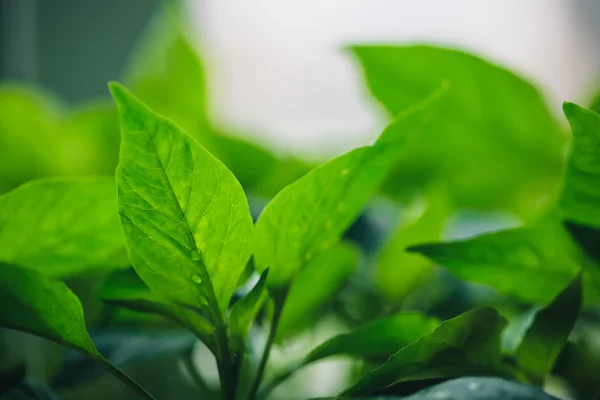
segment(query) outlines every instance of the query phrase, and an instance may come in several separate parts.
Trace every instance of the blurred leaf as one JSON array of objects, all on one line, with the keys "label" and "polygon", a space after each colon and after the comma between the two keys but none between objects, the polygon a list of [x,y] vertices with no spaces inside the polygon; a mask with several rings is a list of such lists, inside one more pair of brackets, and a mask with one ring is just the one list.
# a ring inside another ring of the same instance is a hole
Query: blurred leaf
[{"label": "blurred leaf", "polygon": [[506,374],[500,363],[500,336],[507,322],[493,309],[476,309],[444,322],[433,332],[406,346],[391,356],[385,364],[367,374],[342,395],[349,396],[364,396],[373,395],[393,384],[413,380],[444,377],[456,377],[474,375],[502,375]]},{"label": "blurred leaf", "polygon": [[568,222],[565,222],[565,227],[573,238],[579,245],[583,249],[585,253],[591,257],[597,264],[600,263],[600,246],[597,245],[600,243],[600,230],[593,229],[586,226],[576,224]]},{"label": "blurred leaf", "polygon": [[542,384],[547,376],[551,371],[556,360],[565,345],[579,315],[582,303],[582,284],[581,275],[579,275],[546,307],[537,313],[534,320],[524,337],[515,355],[518,366],[532,377],[537,384]]},{"label": "blurred leaf", "polygon": [[118,220],[114,182],[112,178],[96,177],[94,178],[48,178],[30,182],[0,197],[0,260],[27,266],[49,275],[57,277],[66,277],[96,269],[124,267],[130,264],[125,252],[123,236]]},{"label": "blurred leaf", "polygon": [[356,149],[317,167],[278,193],[262,212],[256,226],[256,241],[254,257],[255,265],[258,271],[270,270],[268,282],[269,286],[287,286],[301,268],[307,264],[320,252],[336,243],[344,232],[358,216],[364,205],[386,177],[390,168],[407,145],[429,120],[436,101],[440,94],[439,90],[404,112],[383,132],[375,145]]},{"label": "blurred leaf", "polygon": [[566,380],[578,395],[576,398],[585,399],[592,399],[594,395],[600,394],[600,359],[598,351],[594,351],[593,347],[585,341],[579,341],[575,343],[569,342],[563,350],[555,364],[552,373]]},{"label": "blurred leaf", "polygon": [[405,199],[406,195],[427,187],[434,181],[447,182],[449,191],[454,197],[453,202],[458,206],[468,208],[509,209],[529,218],[544,211],[552,202],[552,194],[559,189],[563,149],[567,139],[552,116],[540,94],[532,85],[512,73],[479,58],[460,51],[426,46],[355,46],[350,48],[361,64],[369,90],[392,116],[422,98],[444,82],[449,84],[448,93],[440,100],[440,111],[424,131],[415,147],[404,154],[386,186],[386,191],[395,197]]},{"label": "blurred leaf", "polygon": [[439,189],[430,194],[417,212],[409,209],[405,218],[392,236],[380,251],[377,258],[376,271],[377,286],[389,301],[399,303],[421,283],[431,276],[433,268],[432,262],[419,254],[407,252],[406,248],[412,245],[440,239],[443,227],[451,211],[451,207],[448,203],[447,194]]},{"label": "blurred leaf", "polygon": [[0,269],[2,276],[0,283],[0,325],[4,327],[17,330],[35,335],[71,348],[99,363],[108,371],[134,390],[139,395],[144,398],[153,400],[153,397],[140,387],[126,375],[115,367],[100,354],[87,332],[82,307],[77,297],[62,283],[45,276],[34,270],[9,264],[0,263]]},{"label": "blurred leaf", "polygon": [[123,271],[115,271],[109,276],[100,289],[100,296],[105,303],[144,313],[151,313],[163,316],[182,325],[194,333],[206,344],[209,349],[214,350],[214,344],[212,338],[212,334],[214,329],[210,323],[198,314],[181,306],[168,303],[152,293],[135,272],[135,270],[131,269]]},{"label": "blurred leaf", "polygon": [[595,113],[600,113],[600,91],[592,101],[590,105],[590,108],[591,110],[597,112]]},{"label": "blurred leaf", "polygon": [[573,140],[568,161],[563,192],[560,205],[564,218],[570,222],[595,228],[600,230],[600,211],[598,207],[600,199],[600,115],[594,112],[578,106],[572,103],[564,103],[563,108],[573,131]]},{"label": "blurred leaf", "polygon": [[429,400],[433,399],[454,400],[559,400],[554,397],[547,394],[539,388],[521,383],[515,382],[493,377],[465,377],[444,382],[424,390],[411,396],[403,398],[405,400]]},{"label": "blurred leaf", "polygon": [[113,83],[111,89],[121,115],[122,142],[120,162],[117,171],[118,206],[130,256],[137,272],[150,289],[159,296],[200,308],[210,306],[211,312],[224,316],[234,291],[252,252],[253,223],[246,198],[240,184],[226,167],[169,120],[158,116],[121,86]]},{"label": "blurred leaf", "polygon": [[468,240],[415,246],[408,249],[422,254],[437,262],[462,279],[492,286],[500,292],[514,296],[524,301],[546,305],[573,279],[580,269],[584,270],[584,282],[585,304],[592,304],[598,299],[600,286],[595,283],[598,278],[598,266],[588,259],[571,239],[562,225],[554,219],[547,219],[531,227],[511,229],[479,236]]},{"label": "blurred leaf", "polygon": [[518,348],[530,327],[532,326],[537,313],[542,308],[538,306],[532,306],[527,311],[513,316],[509,319],[507,328],[502,332],[502,349],[505,354],[515,354]]},{"label": "blurred leaf", "polygon": [[311,320],[318,312],[325,302],[333,296],[356,269],[359,258],[359,254],[356,248],[345,243],[341,243],[318,254],[305,268],[300,271],[292,284],[284,305],[278,328],[278,337],[283,338],[291,335],[303,328],[310,325]]},{"label": "blurred leaf", "polygon": [[251,291],[235,303],[231,309],[228,321],[229,321],[228,328],[229,327],[231,336],[239,341],[238,346],[243,348],[243,343],[253,322],[267,297],[266,286],[266,282],[268,274],[268,269],[263,272],[258,281],[254,286]]},{"label": "blurred leaf", "polygon": [[19,386],[13,389],[0,398],[3,400],[60,400],[63,398],[53,392],[51,388],[39,383],[27,380],[22,382]]},{"label": "blurred leaf", "polygon": [[7,191],[29,180],[44,176],[52,175],[54,171],[53,164],[55,134],[58,130],[58,121],[62,112],[60,105],[57,100],[46,93],[29,86],[16,84],[1,84],[0,89],[0,193]]},{"label": "blurred leaf", "polygon": [[[123,368],[138,364],[171,354],[183,354],[192,350],[197,338],[190,332],[146,331],[139,332],[119,331],[107,331],[92,335],[94,341],[99,349],[112,364],[119,368]],[[95,363],[76,352],[69,352],[65,358],[59,370],[53,377],[51,383],[52,387],[59,389],[71,388],[90,381],[102,375],[103,369]]]},{"label": "blurred leaf", "polygon": [[343,354],[355,357],[372,358],[386,358],[423,336],[430,334],[438,327],[439,323],[435,318],[429,318],[417,313],[403,313],[380,319],[360,327],[349,333],[336,336],[328,340],[316,348],[305,358],[304,363],[310,363],[330,356]]},{"label": "blurred leaf", "polygon": [[0,371],[0,396],[1,396],[10,390],[18,386],[25,379],[26,375],[26,368],[25,364],[18,364],[11,367]]}]

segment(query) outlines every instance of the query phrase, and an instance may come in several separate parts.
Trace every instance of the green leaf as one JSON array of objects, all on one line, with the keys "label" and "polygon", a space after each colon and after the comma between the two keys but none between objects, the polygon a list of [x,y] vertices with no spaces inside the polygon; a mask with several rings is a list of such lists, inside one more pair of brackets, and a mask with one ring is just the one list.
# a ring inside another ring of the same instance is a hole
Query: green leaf
[{"label": "green leaf", "polygon": [[451,207],[448,203],[447,194],[441,190],[433,190],[419,206],[418,210],[408,209],[396,231],[383,246],[377,255],[376,268],[376,281],[378,287],[389,301],[397,304],[402,302],[415,288],[431,277],[433,270],[432,262],[419,254],[411,253],[406,251],[407,247],[420,243],[428,242],[440,239],[443,227],[451,213]]},{"label": "green leaf", "polygon": [[467,240],[434,244],[426,244],[412,247],[408,250],[422,254],[443,266],[462,279],[491,286],[502,293],[512,295],[524,301],[546,305],[576,276],[580,269],[584,268],[584,291],[586,304],[591,304],[598,299],[598,289],[595,284],[597,268],[572,240],[562,224],[553,219],[548,219],[530,227],[507,230],[478,236]]},{"label": "green leaf", "polygon": [[582,284],[581,275],[578,276],[546,307],[538,312],[531,326],[525,335],[516,353],[516,360],[518,365],[531,376],[535,379],[538,384],[542,384],[547,375],[552,371],[553,366],[565,345],[570,334],[578,318],[582,303]]},{"label": "green leaf", "polygon": [[314,169],[278,193],[262,212],[256,226],[255,264],[258,271],[270,270],[268,282],[270,286],[285,286],[291,281],[301,268],[307,264],[320,252],[338,242],[342,234],[358,215],[367,201],[387,176],[398,157],[420,129],[430,120],[433,107],[441,92],[437,90],[419,103],[401,113],[383,133],[375,145],[359,148],[336,158]]},{"label": "green leaf", "polygon": [[268,269],[263,272],[258,281],[254,286],[251,291],[234,304],[230,311],[228,328],[229,327],[231,336],[243,342],[246,337],[253,322],[267,297],[266,284],[268,273]]},{"label": "green leaf", "polygon": [[30,182],[0,197],[0,260],[27,266],[54,277],[65,277],[92,270],[129,266],[129,261],[125,252],[123,236],[116,211],[116,198],[113,178],[95,177],[93,178],[47,178]]},{"label": "green leaf", "polygon": [[598,206],[600,202],[600,115],[594,112],[578,106],[572,103],[564,103],[563,108],[573,131],[573,139],[567,166],[563,191],[560,205],[564,218],[571,222],[600,229],[600,212]]},{"label": "green leaf", "polygon": [[203,341],[209,349],[214,350],[214,345],[212,335],[214,329],[210,323],[204,318],[198,314],[181,306],[174,304],[168,303],[152,293],[139,277],[133,269],[118,271],[113,272],[106,280],[103,284],[100,290],[100,296],[105,303],[112,305],[126,308],[138,312],[155,314],[163,316],[185,327],[197,335],[199,339]]},{"label": "green leaf", "polygon": [[113,366],[99,353],[87,332],[82,307],[78,299],[68,288],[65,284],[54,280],[32,269],[17,266],[0,262],[0,271],[2,275],[0,282],[0,325],[9,328],[39,336],[74,349],[96,361],[144,398],[153,399],[150,395],[119,370]]},{"label": "green leaf", "polygon": [[360,327],[349,333],[336,336],[328,340],[310,352],[303,362],[307,364],[328,357],[342,354],[355,357],[372,358],[386,358],[423,336],[430,334],[436,329],[440,322],[433,318],[429,318],[417,313],[401,313],[390,317],[382,318]]},{"label": "green leaf", "polygon": [[113,82],[111,89],[120,112],[122,138],[120,162],[117,171],[118,207],[129,253],[137,273],[153,292],[162,297],[200,308],[208,305],[223,317],[238,281],[252,252],[253,237],[253,224],[246,198],[240,184],[226,167],[169,120],[158,116],[121,86]]},{"label": "green leaf", "polygon": [[279,338],[290,336],[305,327],[311,325],[312,319],[327,300],[331,298],[341,287],[348,278],[356,269],[360,255],[356,248],[346,243],[341,243],[320,253],[298,274],[298,275],[292,284],[284,304],[277,333]]},{"label": "green leaf", "polygon": [[422,98],[445,81],[450,85],[447,94],[440,101],[440,109],[435,118],[426,128],[414,147],[404,155],[385,186],[386,192],[402,199],[439,181],[446,182],[453,201],[458,207],[497,209],[510,209],[527,218],[541,214],[553,204],[551,193],[556,193],[559,188],[562,169],[563,150],[567,140],[538,91],[529,83],[510,72],[472,55],[455,50],[418,45],[414,46],[355,46],[350,49],[360,63],[370,91],[392,116]]},{"label": "green leaf", "polygon": [[367,374],[343,394],[350,396],[366,396],[376,394],[383,389],[394,384],[411,380],[415,380],[446,377],[444,378],[474,375],[496,375],[505,373],[500,365],[500,335],[507,322],[494,310],[485,308],[472,310],[459,316],[444,322],[433,332],[408,345],[391,356],[385,364]]},{"label": "green leaf", "polygon": [[537,387],[494,377],[465,377],[444,382],[426,389],[420,392],[401,399],[408,400],[430,400],[434,399],[453,400],[559,400],[554,397],[547,394],[544,391]]}]

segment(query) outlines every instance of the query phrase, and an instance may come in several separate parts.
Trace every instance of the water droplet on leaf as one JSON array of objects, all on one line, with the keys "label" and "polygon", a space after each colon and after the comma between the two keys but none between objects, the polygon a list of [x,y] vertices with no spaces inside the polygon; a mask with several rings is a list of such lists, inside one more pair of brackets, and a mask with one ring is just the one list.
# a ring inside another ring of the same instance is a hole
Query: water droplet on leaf
[{"label": "water droplet on leaf", "polygon": [[201,284],[202,282],[202,278],[197,274],[193,274],[191,277],[192,282],[196,284]]}]

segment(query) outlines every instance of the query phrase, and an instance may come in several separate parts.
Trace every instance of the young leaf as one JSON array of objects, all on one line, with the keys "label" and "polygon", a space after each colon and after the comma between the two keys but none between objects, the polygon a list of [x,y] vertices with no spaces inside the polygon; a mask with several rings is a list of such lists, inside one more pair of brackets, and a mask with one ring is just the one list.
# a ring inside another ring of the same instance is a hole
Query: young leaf
[{"label": "young leaf", "polygon": [[120,85],[112,82],[111,90],[120,112],[122,138],[120,162],[117,171],[118,207],[129,253],[136,271],[149,288],[159,296],[200,308],[210,305],[212,314],[220,314],[219,318],[223,318],[229,302],[252,251],[253,225],[247,201],[239,183],[227,168],[173,123],[155,114]]},{"label": "young leaf", "polygon": [[27,266],[54,277],[66,277],[94,269],[124,267],[130,264],[125,252],[124,241],[116,210],[116,199],[113,179],[106,177],[95,178],[47,178],[30,182],[0,197],[0,260]]},{"label": "young leaf", "polygon": [[573,138],[565,176],[563,192],[560,204],[563,215],[568,221],[593,228],[600,229],[600,211],[598,207],[600,200],[600,153],[600,115],[594,112],[578,106],[572,103],[564,103],[563,108],[573,132]]},{"label": "young leaf", "polygon": [[349,333],[336,336],[317,347],[305,358],[304,363],[307,364],[331,356],[343,354],[356,357],[371,358],[386,358],[423,336],[430,334],[438,327],[439,321],[433,318],[429,318],[417,313],[401,313],[390,317],[382,318],[366,325],[360,327]]},{"label": "young leaf", "polygon": [[135,270],[131,269],[130,270],[118,271],[113,272],[104,283],[100,290],[100,296],[105,303],[144,313],[149,313],[161,315],[180,324],[196,334],[199,339],[203,341],[209,349],[214,350],[215,348],[212,336],[214,329],[210,323],[197,313],[175,304],[168,303],[152,293],[135,272]]},{"label": "young leaf", "polygon": [[255,264],[258,271],[270,270],[268,282],[270,286],[286,286],[301,268],[307,264],[320,252],[336,243],[346,229],[356,218],[367,201],[376,190],[408,143],[423,126],[429,121],[433,107],[440,94],[438,90],[416,105],[400,114],[383,133],[375,145],[359,148],[336,158],[314,169],[278,193],[262,212],[256,226]]},{"label": "young leaf", "polygon": [[531,326],[525,335],[516,353],[517,364],[533,378],[538,384],[542,384],[544,380],[551,371],[555,362],[565,345],[578,317],[582,303],[582,286],[581,275],[578,276],[546,307],[538,312]]},{"label": "young leaf", "polygon": [[228,319],[229,323],[230,334],[235,338],[243,341],[247,335],[252,323],[256,317],[267,297],[266,286],[266,282],[268,274],[268,268],[262,274],[257,282],[250,292],[233,305]]},{"label": "young leaf", "polygon": [[480,58],[457,50],[417,45],[413,46],[354,46],[350,49],[361,65],[370,93],[393,115],[417,101],[446,80],[449,84],[448,92],[440,101],[439,111],[410,151],[403,156],[384,188],[388,194],[404,199],[438,181],[447,182],[452,202],[463,208],[481,207],[509,209],[527,218],[542,212],[554,203],[547,195],[559,189],[563,162],[563,150],[567,140],[538,90],[529,83],[507,70],[492,64]]},{"label": "young leaf", "polygon": [[300,272],[292,284],[285,302],[279,323],[278,338],[282,338],[293,334],[310,323],[320,307],[338,291],[342,285],[356,269],[359,258],[359,253],[356,248],[345,243],[341,243],[320,253]]},{"label": "young leaf", "polygon": [[45,276],[34,270],[0,262],[0,269],[2,276],[0,283],[0,325],[9,328],[39,336],[74,349],[96,361],[143,397],[149,399],[154,399],[133,381],[107,361],[99,352],[87,332],[82,307],[77,297],[62,283]]},{"label": "young leaf", "polygon": [[494,309],[476,309],[444,322],[433,332],[408,345],[391,356],[385,364],[367,374],[343,394],[351,396],[366,396],[376,394],[383,389],[394,384],[411,380],[446,377],[458,377],[467,375],[496,375],[504,373],[500,365],[500,336],[506,322]]},{"label": "young leaf", "polygon": [[597,267],[588,259],[571,239],[562,225],[557,221],[550,219],[531,227],[507,230],[475,237],[467,240],[435,244],[426,244],[412,247],[408,250],[420,253],[439,263],[461,278],[467,280],[492,286],[500,292],[513,295],[524,301],[547,305],[575,276],[582,267],[584,268],[584,288],[586,304],[592,304],[598,297],[599,291],[595,284],[597,277]]}]

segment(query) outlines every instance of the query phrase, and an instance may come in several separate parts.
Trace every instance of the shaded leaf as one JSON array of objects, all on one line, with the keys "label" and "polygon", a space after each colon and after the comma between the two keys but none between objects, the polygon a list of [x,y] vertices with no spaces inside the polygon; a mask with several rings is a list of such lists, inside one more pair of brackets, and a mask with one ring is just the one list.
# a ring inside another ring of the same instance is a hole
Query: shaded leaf
[{"label": "shaded leaf", "polygon": [[600,229],[600,212],[598,208],[600,201],[600,115],[594,112],[578,106],[572,103],[564,103],[563,108],[573,132],[573,137],[564,180],[564,186],[560,206],[563,215],[566,220],[578,224]]},{"label": "shaded leaf", "polygon": [[381,390],[391,385],[406,381],[445,377],[455,377],[473,375],[503,375],[507,373],[500,365],[500,336],[506,322],[494,309],[476,309],[444,322],[433,332],[406,346],[391,356],[385,364],[367,374],[342,395],[349,396],[366,396],[376,394]]},{"label": "shaded leaf", "polygon": [[407,252],[406,248],[412,245],[441,239],[442,228],[451,212],[451,207],[448,203],[447,194],[440,190],[435,190],[427,198],[416,212],[412,210],[408,210],[396,231],[379,252],[376,263],[376,273],[377,285],[388,300],[397,303],[402,301],[421,283],[431,276],[433,268],[432,262],[419,254]]},{"label": "shaded leaf", "polygon": [[553,369],[552,374],[565,379],[581,399],[593,398],[590,394],[600,394],[600,358],[597,350],[593,344],[582,340],[577,342],[568,342],[556,362]]},{"label": "shaded leaf", "polygon": [[168,303],[152,293],[135,272],[132,268],[131,270],[116,271],[111,274],[104,283],[100,291],[100,296],[105,303],[144,313],[149,313],[161,315],[185,327],[194,333],[206,344],[209,349],[214,350],[214,344],[212,338],[212,334],[214,329],[210,323],[198,314],[179,305]]},{"label": "shaded leaf", "polygon": [[144,398],[153,399],[153,397],[105,359],[99,352],[87,332],[81,304],[76,296],[62,283],[45,276],[34,270],[0,262],[0,269],[2,276],[0,283],[0,325],[9,328],[32,334],[69,347],[101,364],[104,368],[133,389],[139,395]]},{"label": "shaded leaf", "polygon": [[554,204],[550,195],[559,190],[564,146],[567,140],[538,91],[529,83],[510,72],[475,56],[456,50],[418,45],[414,46],[354,46],[350,49],[360,63],[369,89],[375,98],[393,115],[422,98],[445,81],[450,85],[447,94],[440,101],[440,111],[423,132],[415,146],[405,153],[385,186],[386,192],[402,199],[439,181],[446,182],[453,201],[457,206],[467,208],[510,209],[527,218],[541,214]]},{"label": "shaded leaf", "polygon": [[[112,364],[119,368],[127,367],[138,364],[171,354],[182,354],[191,351],[196,341],[195,337],[191,332],[147,331],[140,332],[120,331],[106,331],[91,335],[98,348]],[[103,371],[102,367],[76,352],[69,352],[66,356],[58,371],[51,380],[52,387],[59,389],[71,388],[99,377]]]},{"label": "shaded leaf", "polygon": [[538,384],[542,384],[547,375],[551,372],[553,365],[563,349],[579,315],[582,303],[582,286],[581,275],[580,274],[545,308],[537,312],[532,324],[525,335],[516,353],[515,359],[520,368],[532,376]]},{"label": "shaded leaf", "polygon": [[94,178],[47,178],[30,182],[0,197],[0,260],[15,263],[37,269],[45,274],[57,277],[64,277],[96,269],[124,267],[130,264],[125,252],[123,235],[118,222],[114,181],[106,176]]},{"label": "shaded leaf", "polygon": [[320,253],[300,272],[292,284],[284,305],[278,328],[278,337],[282,338],[291,335],[306,326],[310,326],[311,320],[327,300],[331,298],[341,287],[348,278],[356,269],[359,257],[357,249],[345,243],[341,243]]},{"label": "shaded leaf", "polygon": [[549,303],[575,276],[582,267],[584,271],[584,291],[586,304],[591,304],[599,297],[598,289],[595,285],[597,267],[587,258],[569,236],[562,224],[552,218],[530,227],[506,230],[494,233],[486,234],[465,240],[435,244],[427,244],[411,247],[410,251],[421,253],[450,270],[454,274],[463,279],[492,286],[502,293],[513,295],[521,300],[545,305]]},{"label": "shaded leaf", "polygon": [[429,318],[417,313],[402,313],[393,316],[380,319],[360,327],[349,333],[335,336],[311,351],[303,362],[308,363],[331,356],[344,354],[349,356],[375,359],[386,358],[423,336],[430,334],[440,323],[434,318]]},{"label": "shaded leaf", "polygon": [[420,129],[429,121],[436,101],[442,92],[438,90],[424,100],[403,112],[394,121],[382,134],[375,145],[356,149],[317,167],[278,193],[262,212],[256,226],[256,241],[254,259],[257,270],[264,271],[268,266],[270,270],[268,282],[270,286],[286,286],[301,268],[307,264],[320,252],[336,243],[344,232],[358,216],[364,205],[385,178],[398,157]]},{"label": "shaded leaf", "polygon": [[259,279],[250,292],[235,303],[231,309],[228,321],[229,321],[228,327],[232,336],[237,339],[243,341],[247,335],[252,324],[267,297],[266,284],[268,273],[268,269],[262,273]]},{"label": "shaded leaf", "polygon": [[402,398],[406,400],[429,400],[433,399],[456,400],[557,400],[556,398],[547,394],[539,388],[521,383],[510,381],[504,379],[492,377],[466,377],[447,381],[439,384],[408,397]]},{"label": "shaded leaf", "polygon": [[118,206],[130,256],[137,273],[153,292],[160,296],[201,308],[207,305],[223,316],[252,251],[253,225],[245,195],[239,183],[227,168],[173,123],[155,114],[120,85],[111,83],[111,90],[120,111],[122,136],[120,163],[117,172]]}]

